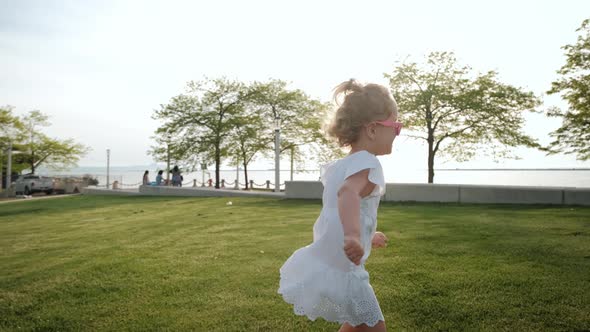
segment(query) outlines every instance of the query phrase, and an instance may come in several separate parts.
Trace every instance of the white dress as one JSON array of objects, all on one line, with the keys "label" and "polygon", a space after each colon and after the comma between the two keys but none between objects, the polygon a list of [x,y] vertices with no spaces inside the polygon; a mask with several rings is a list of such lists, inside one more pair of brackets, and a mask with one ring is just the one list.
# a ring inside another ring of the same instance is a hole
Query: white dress
[{"label": "white dress", "polygon": [[[364,264],[371,252],[371,242],[377,226],[376,216],[380,198],[385,192],[385,184],[382,167],[374,155],[362,150],[323,166],[320,170],[323,187],[323,207],[319,216],[313,227],[313,243],[294,252],[280,269],[280,285],[278,291],[288,303],[294,305],[294,312],[299,315],[304,315],[313,321],[319,316],[329,321],[342,323],[346,322],[355,327],[363,323],[373,327],[384,318],[373,290],[369,282],[369,273],[364,269]],[[369,169],[369,181],[377,185],[372,193],[361,200],[360,211],[361,235],[361,243],[364,249],[364,255],[361,260],[361,264],[357,266],[348,259],[343,251],[344,239],[343,230],[339,215],[337,193],[347,177],[365,169]]]}]

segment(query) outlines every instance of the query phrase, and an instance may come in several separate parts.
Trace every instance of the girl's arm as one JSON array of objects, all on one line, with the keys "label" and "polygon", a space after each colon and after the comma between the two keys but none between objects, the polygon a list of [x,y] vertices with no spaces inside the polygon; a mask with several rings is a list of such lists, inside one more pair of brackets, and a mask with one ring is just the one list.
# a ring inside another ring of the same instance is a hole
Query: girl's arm
[{"label": "girl's arm", "polygon": [[376,185],[368,180],[369,169],[365,169],[347,178],[338,192],[338,209],[344,233],[344,250],[348,258],[358,266],[364,253],[363,247],[360,242],[360,202],[362,198],[370,194]]}]

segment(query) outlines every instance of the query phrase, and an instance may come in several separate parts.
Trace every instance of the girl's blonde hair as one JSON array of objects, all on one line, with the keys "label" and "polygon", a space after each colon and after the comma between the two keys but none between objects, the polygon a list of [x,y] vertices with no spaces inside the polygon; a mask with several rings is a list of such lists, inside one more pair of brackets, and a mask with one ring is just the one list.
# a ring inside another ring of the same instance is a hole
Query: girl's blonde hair
[{"label": "girl's blonde hair", "polygon": [[397,115],[398,111],[396,102],[385,87],[377,84],[370,84],[362,85],[352,78],[350,80],[342,83],[334,88],[334,100],[338,106],[338,97],[344,94],[344,101],[339,106],[332,121],[327,128],[328,135],[336,138],[340,146],[348,146],[357,141],[363,126],[373,121],[386,120],[392,113]]}]

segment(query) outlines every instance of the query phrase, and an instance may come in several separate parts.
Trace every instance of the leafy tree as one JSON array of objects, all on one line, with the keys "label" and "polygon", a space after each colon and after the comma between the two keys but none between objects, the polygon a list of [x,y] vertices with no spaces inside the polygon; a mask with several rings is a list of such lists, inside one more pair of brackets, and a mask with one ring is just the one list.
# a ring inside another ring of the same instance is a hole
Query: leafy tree
[{"label": "leafy tree", "polygon": [[24,138],[23,133],[24,126],[19,117],[13,114],[14,107],[8,105],[0,107],[0,150],[3,151],[8,148],[10,142],[12,144],[14,149]]},{"label": "leafy tree", "polygon": [[267,82],[257,82],[252,85],[253,92],[251,99],[258,109],[268,125],[265,129],[265,134],[269,142],[266,156],[274,158],[274,131],[273,124],[276,117],[280,118],[281,125],[280,140],[280,153],[289,152],[291,159],[291,171],[293,171],[293,162],[309,161],[314,159],[310,154],[318,156],[317,161],[326,161],[322,156],[332,157],[341,153],[332,142],[327,139],[322,130],[322,126],[328,112],[329,105],[313,99],[299,89],[288,89],[286,81],[272,79]]},{"label": "leafy tree", "polygon": [[517,158],[511,154],[510,147],[516,146],[539,147],[536,141],[522,132],[524,122],[523,113],[527,111],[536,112],[535,108],[541,103],[534,94],[498,81],[496,72],[492,71],[481,74],[471,74],[471,68],[458,65],[453,53],[443,52],[433,52],[427,56],[426,63],[419,65],[415,62],[399,63],[392,73],[384,76],[389,79],[392,93],[399,104],[401,119],[411,132],[408,136],[427,141],[428,182],[433,183],[435,158],[439,153],[460,161],[470,160],[477,153],[487,154],[496,158]]},{"label": "leafy tree", "polygon": [[8,105],[4,106],[0,106],[0,137],[3,141],[9,138],[15,139],[17,135],[22,134],[23,125],[18,116],[13,114],[14,107]]},{"label": "leafy tree", "polygon": [[[1,183],[5,178],[5,173],[9,171],[4,169],[8,167],[7,162],[9,157],[5,153],[10,148],[15,152],[20,150],[23,148],[18,144],[23,138],[23,125],[18,116],[13,114],[14,107],[8,105],[0,107],[0,175],[2,179]],[[19,173],[27,166],[17,162],[15,153],[12,159],[11,172]]]},{"label": "leafy tree", "polygon": [[281,152],[290,151],[293,158],[304,158],[306,152],[305,147],[328,150],[329,143],[321,131],[321,122],[326,112],[327,106],[309,97],[300,90],[289,90],[285,82],[277,80],[266,82],[255,82],[249,85],[221,78],[189,82],[185,93],[172,98],[170,103],[155,111],[153,118],[164,122],[156,132],[155,138],[157,145],[149,151],[158,160],[163,160],[167,150],[163,143],[172,142],[171,155],[194,169],[201,163],[208,160],[213,160],[216,166],[216,188],[219,188],[219,168],[223,159],[228,157],[233,164],[243,165],[246,182],[248,183],[248,165],[260,153],[274,157],[274,130],[273,125],[275,117],[281,117]]},{"label": "leafy tree", "polygon": [[590,160],[590,19],[585,19],[577,30],[580,34],[576,44],[563,46],[567,61],[557,73],[561,76],[557,81],[553,82],[548,94],[560,93],[569,105],[569,109],[564,112],[557,108],[553,108],[548,111],[547,116],[562,118],[562,126],[550,134],[554,139],[546,149],[551,154],[560,153],[575,154],[579,160]]},{"label": "leafy tree", "polygon": [[229,137],[234,125],[231,121],[242,109],[248,93],[243,83],[229,80],[225,78],[218,79],[206,79],[202,81],[192,81],[188,83],[186,93],[174,97],[169,104],[161,106],[161,110],[156,110],[153,118],[163,120],[164,124],[158,129],[157,133],[172,133],[176,139],[176,146],[177,156],[186,160],[191,159],[194,167],[198,161],[213,160],[215,165],[215,187],[220,188],[220,177],[219,172],[222,159],[228,156]]},{"label": "leafy tree", "polygon": [[[156,144],[150,147],[149,154],[157,161],[166,162],[169,173],[173,166],[171,165],[177,165],[180,169],[192,171],[196,169],[202,160],[198,155],[192,155],[192,146],[186,144],[182,144],[183,137],[177,134],[166,131],[168,130],[166,126],[157,129],[154,136],[152,136]],[[170,177],[168,173],[166,177]]]},{"label": "leafy tree", "polygon": [[228,152],[233,164],[240,165],[243,167],[246,189],[249,189],[248,166],[260,152],[268,148],[272,138],[268,133],[267,126],[264,121],[259,112],[250,107],[245,107],[240,114],[232,119],[233,130],[231,132],[231,141],[234,143],[228,145]]},{"label": "leafy tree", "polygon": [[10,106],[0,107],[0,144],[3,150],[8,146],[8,142],[10,142],[14,151],[19,153],[13,155],[13,163],[12,170],[20,173],[28,168],[33,174],[39,166],[43,164],[49,168],[58,169],[63,169],[75,166],[79,159],[88,152],[89,148],[70,139],[61,140],[51,138],[41,132],[40,127],[46,127],[50,125],[48,121],[48,116],[37,110],[31,112],[21,117],[11,114],[14,108]]},{"label": "leafy tree", "polygon": [[48,116],[36,110],[30,112],[21,118],[24,128],[25,142],[22,144],[25,150],[21,157],[33,174],[42,163],[48,168],[57,169],[65,169],[76,166],[77,162],[89,151],[89,148],[80,143],[76,143],[73,139],[67,139],[63,140],[51,138],[41,132],[39,128],[49,126]]}]

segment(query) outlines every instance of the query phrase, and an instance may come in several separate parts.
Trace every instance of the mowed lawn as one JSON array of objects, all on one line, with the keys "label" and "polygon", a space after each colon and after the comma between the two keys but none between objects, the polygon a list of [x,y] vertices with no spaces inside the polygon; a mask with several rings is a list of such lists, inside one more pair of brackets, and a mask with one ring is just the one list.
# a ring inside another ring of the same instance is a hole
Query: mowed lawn
[{"label": "mowed lawn", "polygon": [[[338,324],[296,316],[277,293],[280,267],[294,250],[311,242],[313,224],[321,209],[321,201],[288,200],[253,198],[166,198],[77,196],[65,198],[0,204],[0,330],[50,331],[86,330],[103,331],[187,330],[202,331],[336,331]],[[390,247],[374,251],[366,266],[390,331],[478,330],[495,331],[590,331],[590,207],[574,207],[381,203],[378,229],[390,237]]]}]

